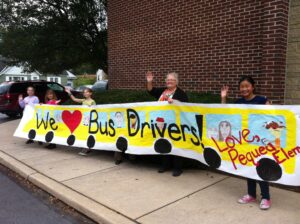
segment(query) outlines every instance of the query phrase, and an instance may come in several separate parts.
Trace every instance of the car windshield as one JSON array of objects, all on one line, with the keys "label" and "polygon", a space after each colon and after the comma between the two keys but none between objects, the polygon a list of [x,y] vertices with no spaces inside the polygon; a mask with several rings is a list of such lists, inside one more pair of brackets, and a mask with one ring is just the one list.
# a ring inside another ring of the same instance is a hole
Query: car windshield
[{"label": "car windshield", "polygon": [[0,94],[4,94],[7,93],[11,85],[12,84],[1,84],[0,87]]},{"label": "car windshield", "polygon": [[61,86],[55,83],[50,83],[46,85],[48,86],[47,87],[55,91],[63,92],[64,91],[64,87]]}]

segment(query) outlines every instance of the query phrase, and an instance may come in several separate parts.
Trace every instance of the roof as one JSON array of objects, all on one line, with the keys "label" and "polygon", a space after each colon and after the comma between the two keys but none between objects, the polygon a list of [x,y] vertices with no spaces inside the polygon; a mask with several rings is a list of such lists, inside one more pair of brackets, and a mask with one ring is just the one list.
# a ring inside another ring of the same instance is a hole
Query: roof
[{"label": "roof", "polygon": [[41,75],[38,71],[30,72],[25,71],[25,68],[22,66],[7,66],[0,72],[0,76],[3,75],[7,75],[22,76],[26,75],[33,76],[41,76]]},{"label": "roof", "polygon": [[66,71],[68,80],[69,79],[77,79],[77,77],[72,73],[67,70]]}]

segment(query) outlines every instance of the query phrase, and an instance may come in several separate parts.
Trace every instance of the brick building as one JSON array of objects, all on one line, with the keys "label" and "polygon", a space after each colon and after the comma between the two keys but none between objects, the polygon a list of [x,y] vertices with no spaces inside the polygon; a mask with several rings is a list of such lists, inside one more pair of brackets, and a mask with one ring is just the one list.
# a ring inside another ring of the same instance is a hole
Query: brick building
[{"label": "brick building", "polygon": [[108,5],[108,54],[110,87],[116,89],[124,89],[145,88],[145,72],[150,69],[155,75],[155,86],[164,85],[164,77],[168,72],[175,71],[180,74],[180,86],[185,90],[203,92],[210,92],[219,94],[222,84],[229,84],[232,90],[231,97],[236,97],[238,93],[237,81],[242,74],[252,75],[257,81],[257,90],[259,94],[266,95],[275,103],[300,103],[300,90],[298,99],[291,93],[290,88],[297,88],[294,81],[287,81],[293,78],[300,84],[300,74],[299,67],[288,73],[287,58],[291,58],[290,63],[296,65],[293,56],[287,56],[287,48],[292,52],[288,54],[300,54],[300,36],[297,24],[289,29],[296,30],[294,36],[297,40],[290,48],[290,37],[288,33],[290,12],[295,11],[292,18],[294,22],[298,19],[297,12],[300,8],[300,0],[187,0],[158,0],[154,1],[142,0],[109,0]]}]

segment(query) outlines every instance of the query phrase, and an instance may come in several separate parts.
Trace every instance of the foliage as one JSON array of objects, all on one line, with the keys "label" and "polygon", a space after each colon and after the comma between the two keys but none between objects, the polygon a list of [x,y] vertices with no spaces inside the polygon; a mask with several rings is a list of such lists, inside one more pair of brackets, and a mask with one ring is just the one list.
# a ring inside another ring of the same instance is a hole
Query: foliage
[{"label": "foliage", "polygon": [[96,81],[96,77],[92,78],[86,77],[79,77],[75,80],[74,81],[74,86],[77,87],[84,85],[93,85]]},{"label": "foliage", "polygon": [[2,41],[0,44],[0,54],[8,58],[13,59],[12,63],[22,63],[30,70],[36,69],[43,73],[60,73],[64,70],[77,69],[84,65],[95,71],[100,67],[105,70],[107,69],[107,37],[106,0],[2,0],[0,7],[0,32],[2,32]]}]

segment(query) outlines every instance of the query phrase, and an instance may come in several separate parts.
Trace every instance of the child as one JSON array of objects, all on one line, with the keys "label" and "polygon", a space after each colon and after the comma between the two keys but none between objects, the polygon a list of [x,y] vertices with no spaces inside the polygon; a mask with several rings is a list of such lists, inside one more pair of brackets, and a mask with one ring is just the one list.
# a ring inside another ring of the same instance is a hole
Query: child
[{"label": "child", "polygon": [[73,96],[70,90],[68,89],[65,90],[69,95],[71,99],[75,102],[80,103],[83,105],[89,106],[96,105],[96,102],[92,99],[92,95],[93,93],[92,89],[88,88],[85,88],[83,92],[84,99],[79,99]]},{"label": "child", "polygon": [[[34,106],[34,105],[39,103],[39,100],[37,96],[35,96],[35,90],[33,86],[29,86],[28,88],[27,86],[27,94],[28,96],[24,98],[22,94],[19,95],[18,100],[19,104],[21,108],[25,108],[26,105]],[[28,140],[27,140],[26,144],[30,144],[34,143],[34,141],[30,139]],[[39,144],[42,144],[40,141]]]},{"label": "child", "polygon": [[[93,93],[92,89],[88,88],[85,88],[83,92],[84,99],[79,99],[73,96],[70,90],[69,89],[65,89],[65,90],[69,95],[71,99],[75,102],[80,103],[83,105],[89,106],[96,105],[96,102],[92,99],[92,95]],[[84,149],[78,154],[85,156],[92,151],[89,149]]]},{"label": "child", "polygon": [[57,100],[57,97],[54,91],[50,89],[49,88],[46,92],[45,97],[45,104],[52,105],[56,105],[60,103],[61,101],[62,100]]},{"label": "child", "polygon": [[[51,105],[55,105],[59,104],[61,100],[57,100],[57,97],[54,91],[50,89],[48,89],[45,95],[45,104]],[[51,143],[45,148],[52,149],[56,148],[56,144]]]},{"label": "child", "polygon": [[[269,191],[269,183],[264,181],[258,181],[251,179],[247,179],[248,194],[239,199],[238,202],[242,204],[245,204],[256,201],[256,183],[258,182],[261,190],[261,194],[262,198],[260,203],[260,207],[262,210],[266,210],[270,208],[271,204],[270,196]],[[267,98],[262,96],[255,95],[254,91],[255,87],[255,83],[252,77],[248,76],[244,76],[239,80],[239,85],[240,93],[242,97],[235,102],[237,104],[270,104]],[[229,90],[228,86],[224,86],[221,90],[221,95],[222,103],[226,103],[226,99],[228,94],[228,90]]]}]

